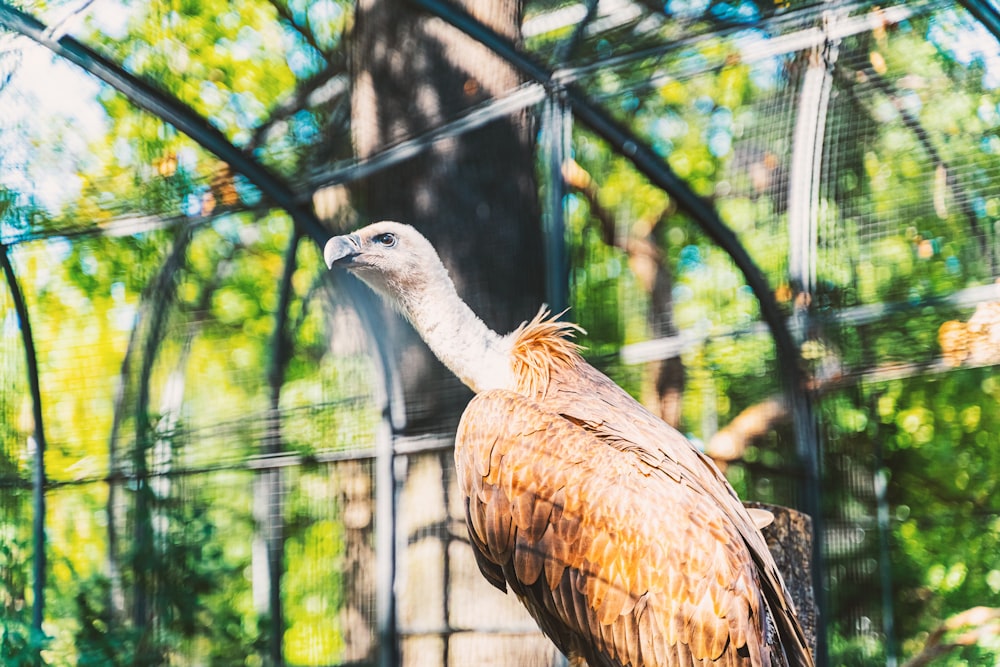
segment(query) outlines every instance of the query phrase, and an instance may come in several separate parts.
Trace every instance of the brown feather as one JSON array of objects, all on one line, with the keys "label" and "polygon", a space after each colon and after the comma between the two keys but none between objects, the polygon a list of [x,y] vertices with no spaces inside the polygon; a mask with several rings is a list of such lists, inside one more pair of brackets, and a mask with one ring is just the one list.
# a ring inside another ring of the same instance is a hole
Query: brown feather
[{"label": "brown feather", "polygon": [[578,332],[584,332],[579,326],[572,323],[559,321],[556,316],[552,317],[547,309],[543,307],[532,320],[524,324],[512,334],[514,345],[511,353],[512,365],[517,383],[516,391],[524,396],[533,397],[540,393],[544,396],[545,391],[549,384],[552,370],[558,368],[569,368],[581,360],[579,345],[572,341],[569,337]]},{"label": "brown feather", "polygon": [[520,583],[526,586],[532,586],[538,580],[543,568],[543,559],[536,546],[521,533],[515,541],[514,562],[514,567]]},{"label": "brown feather", "polygon": [[[760,532],[718,470],[677,433],[651,415],[613,383],[584,362],[570,336],[575,328],[540,314],[516,333],[512,356],[518,391],[497,390],[480,393],[468,406],[457,436],[456,462],[465,492],[492,500],[480,515],[470,511],[470,531],[478,534],[472,545],[486,549],[488,560],[503,564],[504,576],[545,631],[565,653],[584,657],[592,665],[655,667],[670,665],[770,665],[772,652],[788,651],[791,665],[812,665],[796,632],[791,607]],[[769,609],[785,618],[786,646],[769,645],[763,620]]]},{"label": "brown feather", "polygon": [[583,360],[572,337],[581,329],[544,311],[506,338],[493,333],[462,301],[432,245],[412,227],[385,220],[328,242],[323,253],[328,266],[343,265],[387,298],[408,318],[438,358],[477,394],[464,413],[456,439],[455,459],[472,545],[481,571],[492,584],[512,590],[555,644],[575,661],[585,659],[591,667],[650,667],[708,665],[721,650],[715,665],[811,667],[812,663],[779,574],[756,525],[718,469],[683,438]]}]

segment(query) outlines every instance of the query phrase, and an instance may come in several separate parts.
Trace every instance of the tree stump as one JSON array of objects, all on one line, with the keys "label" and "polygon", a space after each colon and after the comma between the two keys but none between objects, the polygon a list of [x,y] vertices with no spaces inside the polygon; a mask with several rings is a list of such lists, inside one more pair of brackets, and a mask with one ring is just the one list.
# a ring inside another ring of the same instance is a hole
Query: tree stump
[{"label": "tree stump", "polygon": [[795,605],[796,615],[812,654],[816,654],[816,631],[818,615],[813,586],[811,565],[812,549],[812,526],[811,517],[794,509],[782,506],[756,502],[744,502],[745,507],[767,510],[774,515],[774,521],[761,531]]}]

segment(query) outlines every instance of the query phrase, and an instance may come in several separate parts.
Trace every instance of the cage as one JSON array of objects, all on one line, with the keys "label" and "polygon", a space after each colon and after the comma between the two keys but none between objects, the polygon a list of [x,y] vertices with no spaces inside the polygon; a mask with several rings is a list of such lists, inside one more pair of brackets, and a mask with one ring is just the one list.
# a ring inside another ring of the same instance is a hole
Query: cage
[{"label": "cage", "polygon": [[[0,5],[0,257],[4,264],[0,471],[0,654],[6,664],[349,665],[564,664],[517,601],[492,589],[474,566],[452,455],[455,424],[469,393],[422,352],[405,326],[356,283],[324,268],[319,243],[374,216],[403,215],[438,242],[461,291],[493,327],[511,329],[545,302],[583,325],[586,357],[715,459],[742,497],[804,509],[813,519],[820,664],[892,664],[941,651],[938,664],[977,664],[997,659],[1000,598],[1000,517],[996,493],[1000,424],[1000,226],[1000,8],[990,2],[643,2],[626,0],[465,3],[477,20],[448,2],[261,1],[135,4],[80,1]],[[970,632],[943,640],[947,627]]]}]

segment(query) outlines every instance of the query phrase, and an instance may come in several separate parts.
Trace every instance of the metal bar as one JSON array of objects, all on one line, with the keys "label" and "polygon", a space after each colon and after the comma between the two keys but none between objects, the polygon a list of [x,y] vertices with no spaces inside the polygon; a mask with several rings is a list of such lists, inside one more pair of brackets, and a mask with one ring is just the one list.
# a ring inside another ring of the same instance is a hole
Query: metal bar
[{"label": "metal bar", "polygon": [[1000,11],[989,2],[982,0],[961,0],[960,3],[1000,42]]},{"label": "metal bar", "polygon": [[[721,219],[711,204],[696,194],[687,182],[677,176],[662,157],[630,130],[592,103],[583,91],[571,84],[560,90],[578,118],[632,162],[653,183],[668,193],[714,242],[730,255],[758,299],[762,317],[771,330],[791,396],[798,396],[805,376],[799,364],[800,356],[764,274],[754,262],[737,237]],[[410,0],[415,4],[444,20],[486,46],[519,69],[523,73],[553,91],[558,85],[551,72],[517,49],[514,44],[482,24],[465,12],[441,0]],[[810,477],[818,478],[817,461],[803,461]],[[808,445],[814,449],[815,440]]]},{"label": "metal bar", "polygon": [[123,214],[91,226],[84,227],[44,228],[26,229],[15,235],[8,236],[0,241],[10,248],[35,241],[51,239],[72,239],[99,236],[110,238],[129,236],[152,231],[164,230],[183,225],[197,227],[209,224],[220,217],[237,213],[252,213],[258,216],[266,214],[272,207],[261,203],[252,206],[240,205],[229,208],[219,208],[206,215],[191,216],[179,213],[158,215]]},{"label": "metal bar", "polygon": [[40,646],[40,641],[43,636],[42,625],[44,616],[46,565],[45,515],[46,509],[45,490],[46,476],[44,459],[46,444],[37,355],[27,307],[22,291],[16,277],[6,246],[0,243],[0,258],[19,322],[25,349],[26,367],[32,403],[35,445],[32,488],[33,516],[32,529],[34,552],[32,568],[33,577],[32,638],[36,646]]},{"label": "metal bar", "polygon": [[[285,534],[284,516],[283,473],[282,468],[272,468],[259,472],[255,482],[262,493],[255,495],[255,501],[264,506],[258,508],[258,527],[265,546],[267,589],[266,600],[270,635],[267,642],[267,653],[272,667],[280,667],[284,664],[283,643],[285,628],[281,591],[281,576],[283,571]],[[270,346],[271,350],[267,375],[270,392],[270,409],[267,416],[267,425],[260,451],[265,455],[283,452],[282,441],[280,399],[291,351],[290,333],[288,329],[289,309],[293,292],[292,282],[296,266],[297,251],[302,237],[301,229],[295,227],[286,249],[283,272],[279,287],[279,299]]]},{"label": "metal bar", "polygon": [[[396,615],[395,580],[397,569],[397,547],[396,542],[398,519],[397,461],[401,466],[405,459],[396,457],[397,434],[405,424],[405,405],[400,372],[385,336],[374,335],[369,338],[373,347],[371,357],[376,369],[374,376],[382,379],[382,384],[375,387],[374,401],[380,406],[382,414],[375,436],[374,456],[375,508],[376,523],[375,528],[375,615],[377,646],[376,667],[395,667],[399,662],[399,637]],[[374,294],[356,278],[343,272],[330,272],[325,274],[337,293],[345,293],[354,306],[364,329],[370,332],[384,331],[383,311],[377,308]]]},{"label": "metal bar", "polygon": [[[799,351],[786,324],[766,278],[737,237],[721,219],[713,207],[693,191],[688,183],[676,175],[663,158],[629,129],[589,100],[584,92],[572,84],[561,87],[553,78],[553,73],[519,50],[513,43],[481,23],[463,10],[443,0],[410,0],[416,5],[450,24],[489,48],[530,78],[544,85],[554,95],[563,95],[578,118],[628,159],[654,184],[669,194],[712,240],[728,254],[742,273],[758,300],[762,317],[771,330],[792,413],[796,446],[803,472],[800,488],[802,509],[814,519],[814,556],[821,556],[822,517],[821,512],[818,426],[808,394]],[[826,665],[826,648],[821,633],[817,638],[817,665]],[[821,558],[815,557],[813,565],[815,582],[823,581]],[[825,612],[820,597],[821,589],[816,592],[821,615]]]},{"label": "metal bar", "polygon": [[[270,344],[271,350],[267,378],[271,392],[271,409],[276,415],[279,406],[280,390],[285,378],[285,372],[290,356],[290,348],[289,334],[287,330],[288,312],[292,297],[292,281],[296,266],[296,257],[302,236],[300,229],[294,229],[284,259],[283,273],[279,286],[279,299],[274,327]],[[277,441],[265,443],[265,453],[270,454],[277,451]]]},{"label": "metal bar", "polygon": [[[788,272],[792,284],[797,291],[811,294],[815,291],[819,214],[819,189],[822,167],[822,156],[832,79],[831,71],[821,53],[817,48],[811,54],[803,76],[798,100],[796,122],[793,138],[788,190],[788,221],[789,229]],[[797,326],[795,331],[800,335],[805,326]],[[801,320],[798,312],[793,321]]]},{"label": "metal bar", "polygon": [[887,494],[890,477],[890,470],[885,461],[884,455],[883,438],[876,435],[876,469],[874,473],[873,485],[875,493],[879,552],[879,573],[882,614],[882,624],[885,637],[886,667],[898,667],[898,652],[895,627],[895,607],[893,599],[893,584],[890,541],[892,529],[890,521],[890,507]]},{"label": "metal bar", "polygon": [[460,115],[455,119],[421,134],[392,145],[366,158],[348,159],[317,170],[310,176],[307,197],[322,187],[353,182],[382,171],[422,153],[439,141],[465,133],[484,126],[502,117],[511,115],[546,100],[546,92],[540,84],[528,83],[506,93],[501,97],[492,98]]},{"label": "metal bar", "polygon": [[540,137],[540,143],[542,147],[545,197],[543,203],[543,233],[546,262],[545,270],[546,300],[555,313],[565,311],[569,303],[568,292],[568,265],[566,254],[564,198],[565,186],[562,174],[562,166],[566,158],[572,118],[565,104],[559,98],[549,97],[543,107]]},{"label": "metal bar", "polygon": [[[836,34],[830,34],[815,26],[795,30],[786,34],[779,34],[790,24],[799,24],[816,18],[828,10],[822,4],[777,15],[754,24],[748,24],[718,29],[708,33],[698,33],[663,43],[577,65],[562,68],[553,72],[553,79],[564,83],[573,82],[603,70],[620,68],[642,60],[657,59],[682,50],[710,37],[718,38],[734,35],[731,46],[739,54],[741,63],[753,63],[821,46],[828,37],[842,38],[869,31],[881,23],[896,24],[933,7],[931,2],[913,2],[906,5],[882,8],[877,14],[846,19],[838,23]],[[870,1],[836,5],[838,10],[847,13],[863,8],[870,9],[879,5]],[[710,63],[688,68],[678,76],[693,76],[718,66]],[[739,33],[752,32],[751,36],[741,37]],[[768,39],[760,39],[764,33]]]},{"label": "metal bar", "polygon": [[[816,290],[818,234],[820,211],[819,202],[825,132],[833,81],[832,68],[838,56],[839,38],[831,36],[839,29],[836,12],[824,13],[823,42],[812,47],[807,65],[801,79],[792,144],[792,164],[788,186],[788,225],[789,229],[788,270],[790,282],[796,293],[812,296]],[[798,350],[807,339],[813,317],[809,305],[814,299],[795,299],[794,311],[789,323]],[[811,485],[818,482],[818,439],[810,443],[801,438],[796,439],[800,461],[810,461],[817,469],[816,477],[807,477],[800,485],[800,492],[804,498],[816,494],[815,503],[819,506],[818,492]],[[812,408],[815,392],[804,390],[789,403],[796,430],[809,419],[815,424]],[[820,610],[826,609],[826,591],[822,567],[813,567],[811,571],[815,603]],[[824,543],[824,530],[818,514],[813,514],[815,528],[811,558],[814,563],[821,563]],[[815,629],[817,646],[826,646],[826,625],[820,622]]]},{"label": "metal bar", "polygon": [[286,210],[298,226],[322,248],[330,234],[324,229],[311,209],[300,203],[290,186],[258,161],[232,144],[222,132],[189,106],[155,85],[128,72],[119,65],[68,35],[53,41],[45,25],[33,17],[0,1],[0,25],[24,35],[95,76],[117,90],[139,107],[172,124],[247,178],[278,206]]},{"label": "metal bar", "polygon": [[[711,205],[693,191],[687,182],[677,176],[662,157],[630,130],[592,103],[580,88],[570,85],[560,90],[578,118],[631,161],[649,179],[673,198],[717,245],[727,252],[742,272],[760,302],[762,316],[771,329],[779,352],[797,361],[799,356],[766,278],[753,261],[734,233],[725,224]],[[508,40],[482,24],[465,12],[441,0],[410,0],[415,4],[446,21],[488,47],[530,77],[553,91],[559,85],[552,79],[552,73],[520,51]],[[801,368],[796,363],[788,365],[787,374],[792,387],[800,387],[803,376]]]},{"label": "metal bar", "polygon": [[573,57],[584,35],[586,29],[597,15],[599,0],[586,0],[584,4],[586,5],[585,14],[575,25],[570,35],[562,42],[557,45],[554,60],[557,62],[564,62],[568,59]]},{"label": "metal bar", "polygon": [[[927,298],[912,302],[879,303],[819,312],[813,315],[814,321],[825,325],[834,325],[844,328],[855,328],[897,316],[919,311],[925,308],[970,308],[986,302],[1000,301],[1000,283],[991,283],[962,289],[946,296]],[[618,353],[624,364],[637,364],[669,358],[702,344],[706,341],[762,333],[763,325],[756,323],[746,327],[732,328],[709,335],[707,331],[689,331],[673,336],[659,338],[623,346]]]}]

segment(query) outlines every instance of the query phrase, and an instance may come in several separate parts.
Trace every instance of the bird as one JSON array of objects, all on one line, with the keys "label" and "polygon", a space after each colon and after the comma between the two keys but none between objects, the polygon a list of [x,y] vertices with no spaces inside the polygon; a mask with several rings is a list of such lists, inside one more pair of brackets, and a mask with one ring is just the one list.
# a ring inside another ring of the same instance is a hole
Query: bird
[{"label": "bird", "polygon": [[329,239],[323,248],[326,266],[346,268],[406,318],[438,358],[474,392],[456,431],[454,456],[473,553],[484,579],[503,592],[512,591],[571,664],[593,667],[739,666],[810,667],[813,661],[790,598],[754,516],[749,513],[719,470],[680,433],[666,424],[584,359],[576,337],[583,329],[542,306],[536,315],[508,334],[495,333],[463,301],[433,245],[413,226],[384,220]]}]

